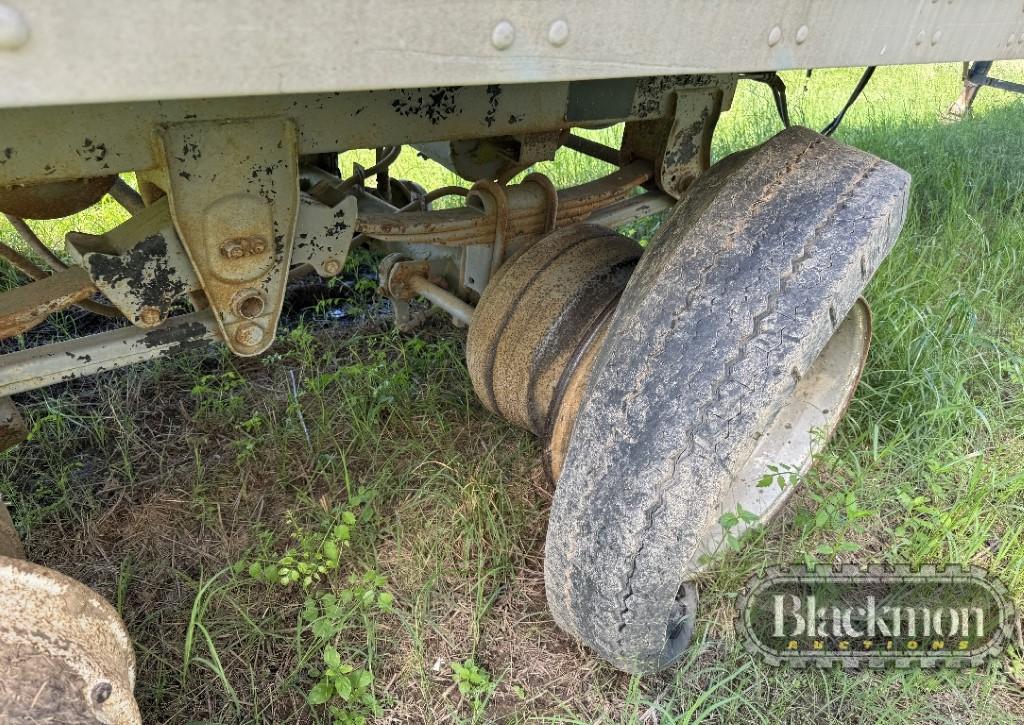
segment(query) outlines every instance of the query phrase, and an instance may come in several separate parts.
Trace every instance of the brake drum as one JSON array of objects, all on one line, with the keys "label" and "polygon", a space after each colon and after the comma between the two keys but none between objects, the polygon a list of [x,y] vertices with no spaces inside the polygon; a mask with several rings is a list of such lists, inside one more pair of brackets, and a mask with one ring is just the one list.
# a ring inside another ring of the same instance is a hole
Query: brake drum
[{"label": "brake drum", "polygon": [[568,415],[556,425],[562,400],[575,400],[585,375],[577,371],[581,362],[590,360],[603,329],[643,250],[635,241],[595,224],[576,224],[550,233],[503,265],[485,291],[475,311],[467,342],[467,363],[476,393],[490,410],[547,440],[555,430],[559,438],[557,464],[560,468],[562,446]]}]

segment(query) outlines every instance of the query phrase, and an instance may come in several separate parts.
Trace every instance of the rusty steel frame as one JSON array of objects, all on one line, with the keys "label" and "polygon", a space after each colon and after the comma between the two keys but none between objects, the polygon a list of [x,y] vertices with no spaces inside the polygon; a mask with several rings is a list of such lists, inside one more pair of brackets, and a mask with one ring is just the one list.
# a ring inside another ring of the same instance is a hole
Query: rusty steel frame
[{"label": "rusty steel frame", "polygon": [[96,287],[134,325],[146,328],[158,326],[174,309],[181,293],[200,289],[197,276],[178,238],[171,219],[168,198],[162,197],[140,211],[123,224],[101,235],[72,232],[65,237],[65,250],[75,263],[86,269]]},{"label": "rusty steel frame", "polygon": [[127,327],[0,355],[0,397],[9,396],[61,382],[68,381],[119,368],[185,350],[203,346],[207,343],[221,339],[219,327],[211,312],[205,310],[170,318],[157,329],[147,330]]},{"label": "rusty steel frame", "polygon": [[[959,120],[967,116],[970,112],[974,101],[980,89],[986,86],[1014,93],[1024,94],[1024,84],[1017,83],[990,77],[993,61],[964,62],[962,74],[963,88],[959,97],[946,111],[946,119],[951,120]],[[1020,37],[1024,41],[1024,32]]]},{"label": "rusty steel frame", "polygon": [[[458,325],[471,322],[474,303],[505,258],[551,229],[587,220],[617,225],[670,208],[685,188],[664,170],[686,168],[687,179],[708,165],[706,146],[719,112],[730,104],[737,77],[701,75],[604,81],[368,92],[314,97],[243,99],[134,104],[129,108],[22,109],[2,112],[10,124],[10,154],[0,154],[0,186],[98,176],[129,170],[139,173],[141,200],[116,183],[117,195],[134,216],[104,235],[69,234],[66,244],[73,266],[36,283],[0,294],[0,328],[16,335],[42,320],[46,313],[83,300],[99,290],[130,320],[131,327],[0,356],[0,394],[5,396],[141,361],[212,340],[224,341],[238,355],[256,354],[272,342],[290,264],[326,277],[339,273],[355,240],[426,265],[423,274],[411,276],[404,292],[394,296],[397,323],[412,297],[421,297],[446,310]],[[506,165],[492,169],[499,181],[482,179],[469,190],[445,186],[400,209],[362,186],[371,175],[390,187],[387,167],[399,148],[378,152],[378,164],[347,179],[307,164],[319,152],[354,147],[431,141],[472,139],[510,149]],[[626,122],[625,139],[644,138],[624,146],[621,165],[602,178],[560,191],[539,173],[509,187],[501,180],[536,160],[551,157],[573,128]],[[420,208],[438,195],[464,193],[465,206],[437,211]],[[189,299],[199,312],[170,317]],[[247,335],[254,323],[261,334]]]},{"label": "rusty steel frame", "polygon": [[379,276],[382,286],[382,292],[392,300],[396,324],[400,330],[409,330],[414,323],[409,304],[412,299],[421,297],[447,312],[455,324],[467,327],[472,321],[475,308],[451,293],[430,279],[430,264],[423,260],[410,260],[397,253],[384,258],[379,269]]},{"label": "rusty steel frame", "polygon": [[211,121],[225,123],[257,118],[288,118],[295,122],[299,154],[336,153],[343,150],[464,139],[518,138],[565,129],[662,118],[674,114],[674,96],[716,89],[727,108],[737,78],[736,74],[641,77],[623,79],[508,85],[459,86],[301,95],[280,95],[108,104],[0,109],[0,123],[4,131],[0,144],[0,187],[85,178],[165,168],[164,157],[153,135],[170,126]]},{"label": "rusty steel frame", "polygon": [[411,276],[407,283],[412,296],[420,296],[449,313],[456,322],[467,327],[472,321],[474,308],[436,284],[423,277],[417,276]]},{"label": "rusty steel frame", "polygon": [[[1017,0],[978,0],[982,10],[959,1],[793,3],[788,0],[629,4],[518,0],[449,3],[443,16],[423,15],[413,0],[398,0],[369,11],[353,0],[315,4],[321,26],[388,27],[371,54],[357,43],[338,49],[329,32],[293,39],[294,24],[279,21],[293,7],[275,0],[255,0],[244,8],[198,0],[167,0],[163,12],[191,17],[189,43],[166,42],[139,73],[124,73],[151,10],[128,0],[111,0],[110,15],[74,13],[67,0],[40,0],[4,10],[0,35],[0,161],[0,210],[12,215],[29,247],[53,269],[52,276],[6,245],[0,253],[35,281],[0,296],[0,338],[22,333],[53,311],[74,304],[102,309],[90,296],[101,290],[133,326],[0,356],[0,451],[27,433],[9,396],[220,340],[238,355],[258,355],[273,342],[291,267],[338,275],[355,238],[393,252],[380,276],[400,323],[408,322],[409,300],[422,296],[465,326],[480,318],[473,306],[506,259],[542,235],[585,220],[610,226],[669,209],[709,165],[711,137],[718,117],[729,106],[738,73],[795,67],[1017,57],[1024,53],[1024,24]],[[52,720],[142,721],[132,695],[134,664],[128,634],[114,609],[82,585],[26,561],[6,509],[0,505],[0,599],[13,626],[0,626],[0,648],[30,655],[6,662],[4,713],[36,712],[36,700],[57,674],[75,683],[67,693],[43,697]],[[806,381],[796,407],[775,421],[833,428],[856,385],[870,333],[870,316],[865,308],[846,322]],[[415,144],[473,183],[462,208],[433,212],[402,183],[393,188],[388,166],[402,144]],[[47,218],[72,214],[110,193],[135,216],[115,231],[68,238],[69,267],[36,240],[20,217]],[[564,145],[620,167],[603,179],[560,192],[536,173],[509,187],[511,178]],[[350,177],[303,189],[303,161],[357,148],[377,148],[377,164]],[[771,431],[758,451],[805,468],[819,441]],[[761,467],[740,472],[747,489],[731,490],[722,505],[738,502],[768,517],[787,495],[765,497],[748,486]],[[626,122],[621,149],[608,149],[570,134],[572,129]],[[253,43],[224,35],[242,27],[258,29]],[[117,174],[136,172],[141,193],[130,190]],[[187,298],[198,311],[170,317]],[[376,197],[362,186],[372,174],[379,179]],[[558,441],[546,453],[548,467],[557,464]]]},{"label": "rusty steel frame", "polygon": [[[0,452],[12,447],[26,439],[28,435],[28,430],[22,417],[9,396],[0,396]],[[0,533],[0,555],[10,555],[3,553],[2,530]],[[0,501],[0,518],[5,510]],[[3,528],[3,522],[0,522],[0,531]]]},{"label": "rusty steel frame", "polygon": [[[140,246],[128,248],[129,234],[120,228],[103,236],[71,235],[68,246],[86,267],[75,266],[44,280],[0,294],[0,318],[19,332],[39,322],[41,311],[49,311],[51,296],[36,289],[58,284],[73,290],[76,300],[97,290],[94,282],[145,328],[146,309],[136,297],[114,283],[129,276],[123,267],[115,275],[112,264],[122,259],[138,271],[137,290],[154,284],[153,294],[164,290],[160,285],[177,278],[179,294],[200,289],[197,278],[185,269],[179,273],[184,253],[169,224],[166,202],[162,199],[122,225],[139,231],[144,237]],[[0,356],[0,396],[7,396],[151,359],[194,345],[224,338],[210,310],[171,317],[152,329],[125,328]],[[558,192],[559,226],[587,219],[614,226],[669,209],[676,201],[662,192],[630,193],[650,178],[650,164],[640,161],[601,179]],[[462,252],[474,246],[491,251],[488,230],[494,229],[494,218],[473,207],[419,213],[395,212],[364,217],[374,221],[360,228],[369,233],[381,227],[411,222],[408,235],[392,231],[391,241],[416,238],[415,230],[442,238],[457,238],[458,244],[420,246],[443,254],[430,260],[436,264],[448,261],[447,252]],[[510,195],[517,200],[508,236],[518,244],[541,235],[546,229],[545,215],[550,200],[534,181],[511,188],[527,187]],[[403,302],[420,295],[437,304],[464,325],[470,322],[473,306],[428,279],[430,264],[423,260],[424,272],[395,298]],[[335,252],[311,240],[301,240],[300,245],[310,244],[292,261],[321,260],[313,266],[325,267],[324,256],[334,253],[341,257],[328,270],[317,270],[326,275],[338,273],[352,236],[350,230]],[[136,263],[127,261],[153,249],[157,240],[160,257],[140,257]],[[27,305],[33,305],[27,324],[16,313]],[[329,209],[304,194],[305,204],[315,209]],[[351,214],[357,201],[349,195],[342,204]],[[160,309],[168,308],[174,300],[167,298]],[[69,305],[72,299],[62,299],[61,306]],[[439,269],[451,276],[451,270],[443,266]],[[15,311],[5,315],[6,306]],[[152,295],[145,298],[157,305]],[[457,280],[446,284],[457,287]]]},{"label": "rusty steel frame", "polygon": [[0,339],[17,336],[43,322],[50,314],[87,299],[95,292],[96,288],[88,272],[79,266],[48,276],[0,295]]}]

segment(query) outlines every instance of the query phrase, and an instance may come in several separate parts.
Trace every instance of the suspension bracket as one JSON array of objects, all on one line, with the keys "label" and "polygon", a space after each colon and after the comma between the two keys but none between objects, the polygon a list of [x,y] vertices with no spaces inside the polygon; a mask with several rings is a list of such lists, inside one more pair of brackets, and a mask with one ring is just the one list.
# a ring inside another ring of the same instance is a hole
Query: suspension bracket
[{"label": "suspension bracket", "polygon": [[299,203],[297,133],[293,122],[282,117],[239,121],[183,123],[165,127],[157,134],[167,174],[170,209],[174,224],[229,349],[241,356],[253,356],[264,351],[272,344],[283,301]]},{"label": "suspension bracket", "polygon": [[684,79],[692,85],[661,87],[672,79],[653,78],[646,81],[647,91],[646,95],[638,91],[637,103],[660,103],[664,111],[652,118],[626,122],[622,144],[622,160],[626,162],[642,159],[650,161],[655,167],[654,181],[657,187],[677,199],[681,198],[698,176],[710,167],[712,135],[721,113],[729,107],[735,87],[735,78],[716,78],[713,82],[705,76]]}]

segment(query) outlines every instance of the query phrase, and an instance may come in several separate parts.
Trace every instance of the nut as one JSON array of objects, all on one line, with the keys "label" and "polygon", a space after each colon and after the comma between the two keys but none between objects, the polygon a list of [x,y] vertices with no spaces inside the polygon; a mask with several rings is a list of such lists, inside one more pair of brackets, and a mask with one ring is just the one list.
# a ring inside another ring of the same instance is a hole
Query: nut
[{"label": "nut", "polygon": [[244,323],[237,328],[235,334],[235,341],[239,344],[246,347],[256,347],[263,339],[264,335],[264,331],[258,324],[251,323]]},{"label": "nut", "polygon": [[247,256],[261,254],[265,252],[267,248],[266,241],[261,237],[255,236],[234,238],[223,242],[220,248],[220,252],[223,257],[230,259],[239,259]]},{"label": "nut", "polygon": [[139,319],[142,324],[146,326],[154,326],[159,324],[163,317],[163,313],[156,307],[152,306],[148,306],[141,309],[139,313]]},{"label": "nut", "polygon": [[242,245],[242,240],[230,240],[223,243],[220,248],[221,255],[229,259],[237,259],[242,257],[245,255],[245,251]]},{"label": "nut", "polygon": [[337,259],[331,258],[324,261],[323,266],[324,271],[327,275],[334,276],[339,274],[342,268],[340,263]]},{"label": "nut", "polygon": [[232,306],[234,311],[238,316],[250,319],[258,317],[262,314],[265,306],[265,302],[263,294],[260,291],[250,288],[237,291],[232,300]]}]

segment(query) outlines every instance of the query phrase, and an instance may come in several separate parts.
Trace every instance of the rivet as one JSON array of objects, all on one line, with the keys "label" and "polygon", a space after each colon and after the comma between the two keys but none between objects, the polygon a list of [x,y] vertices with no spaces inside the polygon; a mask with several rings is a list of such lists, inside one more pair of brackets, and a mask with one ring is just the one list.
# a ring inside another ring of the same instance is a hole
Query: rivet
[{"label": "rivet", "polygon": [[809,33],[809,29],[806,25],[802,25],[797,31],[796,36],[796,42],[801,45],[807,38]]},{"label": "rivet", "polygon": [[0,50],[16,50],[25,45],[29,38],[29,28],[27,22],[17,10],[7,5],[0,5]]},{"label": "rivet", "polygon": [[1012,33],[1011,33],[1008,39],[1007,44],[1008,46],[1013,44],[1016,40],[1016,35]]},{"label": "rivet", "polygon": [[162,312],[156,307],[152,306],[148,306],[141,309],[139,314],[139,318],[143,325],[150,326],[154,326],[160,323],[162,319]]},{"label": "rivet", "polygon": [[262,340],[264,335],[264,331],[259,325],[252,323],[244,323],[237,328],[235,335],[235,342],[246,347],[256,347]]},{"label": "rivet", "polygon": [[548,32],[548,40],[551,45],[556,46],[562,46],[567,42],[569,35],[569,28],[568,24],[565,20],[559,19],[551,23]]},{"label": "rivet", "polygon": [[329,258],[323,264],[323,268],[327,275],[334,276],[341,272],[341,265],[337,259]]},{"label": "rivet", "polygon": [[778,26],[774,26],[770,31],[768,37],[768,42],[769,46],[774,46],[781,40],[782,36],[782,29]]},{"label": "rivet", "polygon": [[915,44],[920,45],[925,41],[926,35],[923,29],[916,37]]},{"label": "rivet", "polygon": [[515,37],[515,30],[513,25],[508,21],[500,21],[494,28],[492,32],[491,39],[492,45],[499,50],[504,50],[508,48],[513,44]]},{"label": "rivet", "polygon": [[942,34],[941,30],[936,30],[932,36],[931,40],[931,44],[934,45],[938,44],[941,39]]}]

